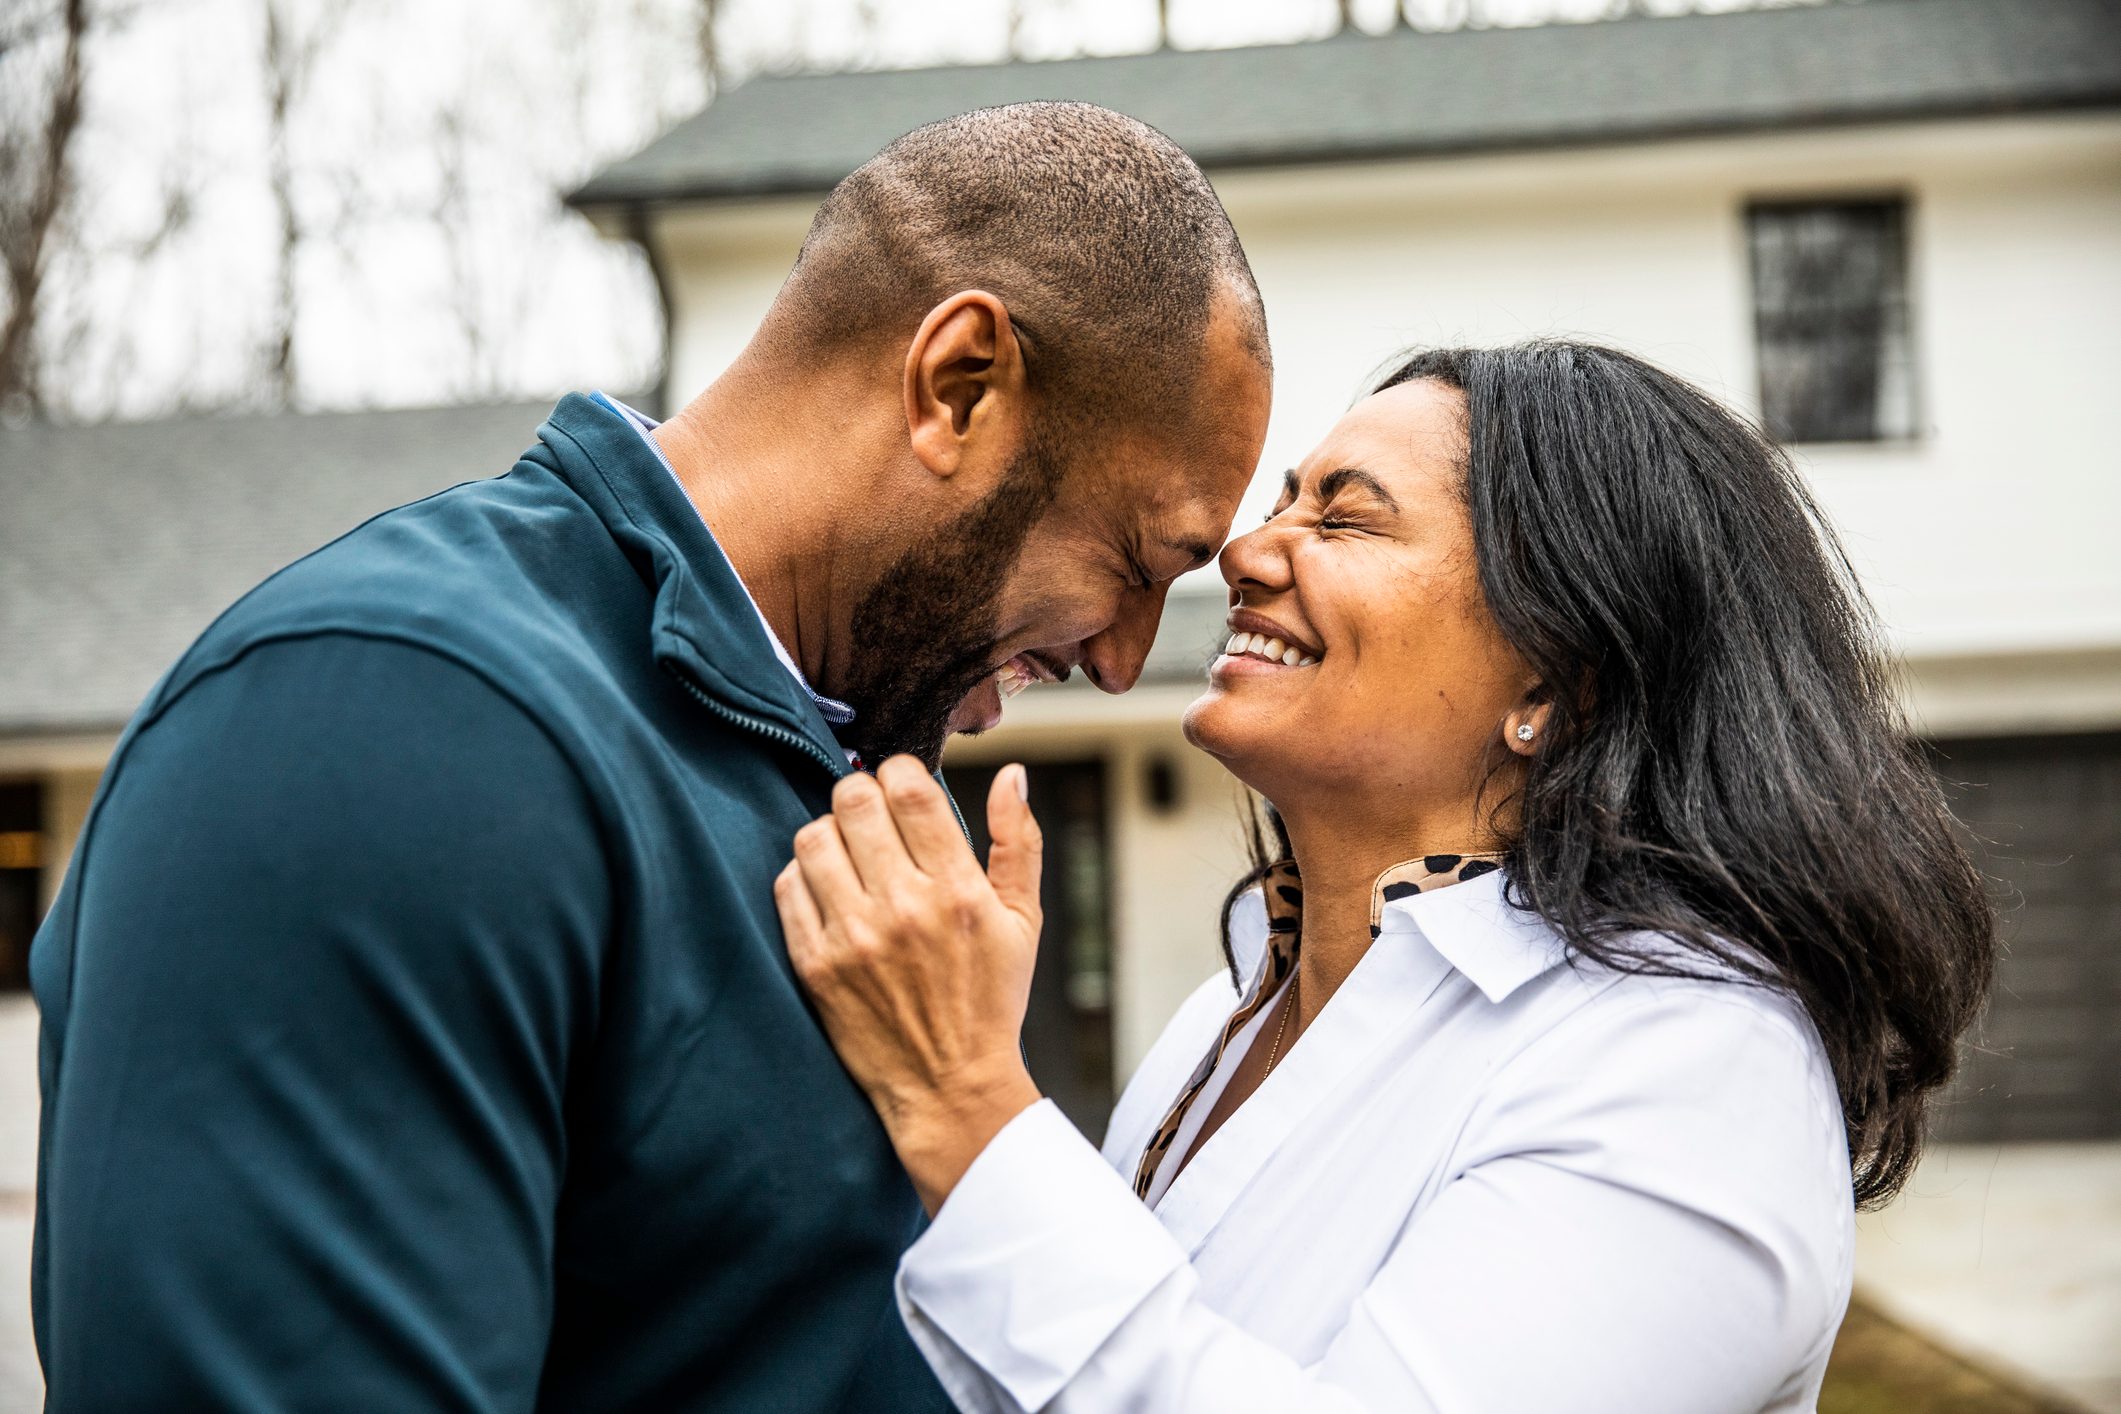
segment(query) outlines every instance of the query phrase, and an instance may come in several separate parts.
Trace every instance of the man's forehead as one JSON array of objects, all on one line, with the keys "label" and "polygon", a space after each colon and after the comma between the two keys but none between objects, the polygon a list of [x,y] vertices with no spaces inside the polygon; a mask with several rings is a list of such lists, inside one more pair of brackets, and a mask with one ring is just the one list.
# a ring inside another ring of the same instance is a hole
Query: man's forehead
[{"label": "man's forehead", "polygon": [[1177,497],[1152,497],[1141,509],[1137,523],[1142,542],[1184,561],[1189,569],[1211,563],[1220,550],[1234,513],[1235,501],[1224,489],[1195,485]]},{"label": "man's forehead", "polygon": [[1103,477],[1099,487],[1084,486],[1081,525],[1098,527],[1100,535],[1148,563],[1145,567],[1161,570],[1169,560],[1183,560],[1187,568],[1211,562],[1219,552],[1234,513],[1235,498],[1211,483],[1223,478],[1194,474],[1192,468],[1168,459],[1160,461],[1147,457],[1125,459],[1128,474]]}]

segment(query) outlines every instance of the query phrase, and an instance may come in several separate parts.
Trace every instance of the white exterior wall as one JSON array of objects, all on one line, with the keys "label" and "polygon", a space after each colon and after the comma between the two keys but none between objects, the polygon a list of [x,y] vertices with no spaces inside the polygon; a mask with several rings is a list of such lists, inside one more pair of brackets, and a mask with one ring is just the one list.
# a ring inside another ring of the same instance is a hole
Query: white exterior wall
[{"label": "white exterior wall", "polygon": [[90,769],[54,770],[45,777],[45,815],[44,830],[47,853],[42,881],[42,906],[48,909],[64,880],[100,781],[100,770]]},{"label": "white exterior wall", "polygon": [[[1245,241],[1266,301],[1277,356],[1276,407],[1252,513],[1271,499],[1274,479],[1324,433],[1371,371],[1408,344],[1497,341],[1555,332],[1606,340],[1646,355],[1751,410],[1754,370],[1742,209],[1749,196],[1898,191],[1912,197],[1913,303],[1924,436],[1912,443],[1806,447],[1799,452],[1902,647],[1915,658],[2121,646],[2121,558],[2110,542],[2121,521],[2121,455],[2107,425],[2121,397],[2121,115],[1960,122],[1573,151],[1223,175],[1217,182]],[[658,227],[676,301],[671,388],[681,398],[708,382],[742,346],[791,262],[811,207],[805,201],[679,213]]]},{"label": "white exterior wall", "polygon": [[2121,118],[2103,116],[1938,125],[1230,178],[1220,184],[1260,278],[1276,343],[1278,401],[1267,464],[1292,462],[1345,403],[1363,368],[1411,343],[1505,340],[1550,332],[1587,335],[1645,354],[1751,411],[1757,402],[1742,208],[1749,197],[1899,190],[1911,198],[1912,292],[1923,437],[1911,443],[1805,447],[1798,453],[1903,649],[1915,658],[2121,645],[2121,557],[2111,546],[2121,519],[2121,454],[2107,428],[2121,391]]},{"label": "white exterior wall", "polygon": [[668,377],[669,395],[675,405],[686,401],[720,374],[747,344],[792,265],[817,203],[806,198],[777,200],[676,210],[657,217],[651,229],[672,301]]},{"label": "white exterior wall", "polygon": [[[2121,714],[2121,452],[2107,425],[2121,408],[2121,114],[1994,119],[1225,175],[1217,180],[1261,283],[1276,351],[1276,403],[1262,468],[1239,524],[1257,520],[1284,468],[1301,459],[1377,367],[1405,346],[1560,334],[1602,339],[1650,357],[1750,412],[1757,406],[1743,208],[1749,198],[1899,192],[1911,199],[1911,289],[1922,436],[1908,443],[1802,447],[1797,453],[1906,657],[1917,720],[1941,734],[2115,727]],[[1213,903],[1239,860],[1228,792],[1195,788],[1217,770],[1190,755],[1188,820],[1148,822],[1126,791],[1116,806],[1118,1059],[1123,1071],[1213,959]],[[777,201],[671,214],[657,228],[675,299],[671,390],[680,400],[710,381],[743,345],[792,262],[813,203]],[[1151,742],[1175,751],[1176,704],[1094,702],[1034,717],[1036,693],[1012,705],[1012,722],[978,750],[1032,752],[1062,733],[1069,755],[1102,748],[1124,764]]]}]

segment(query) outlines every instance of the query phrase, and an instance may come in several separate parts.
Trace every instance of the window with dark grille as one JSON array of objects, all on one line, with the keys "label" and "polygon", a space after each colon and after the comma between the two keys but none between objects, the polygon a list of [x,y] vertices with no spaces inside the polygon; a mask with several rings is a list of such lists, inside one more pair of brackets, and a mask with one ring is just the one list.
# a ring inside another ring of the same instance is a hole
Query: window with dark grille
[{"label": "window with dark grille", "polygon": [[1747,214],[1763,422],[1771,435],[1786,443],[1894,440],[1911,437],[1915,431],[1915,399],[1907,287],[1907,204],[1900,198],[1753,203]]}]

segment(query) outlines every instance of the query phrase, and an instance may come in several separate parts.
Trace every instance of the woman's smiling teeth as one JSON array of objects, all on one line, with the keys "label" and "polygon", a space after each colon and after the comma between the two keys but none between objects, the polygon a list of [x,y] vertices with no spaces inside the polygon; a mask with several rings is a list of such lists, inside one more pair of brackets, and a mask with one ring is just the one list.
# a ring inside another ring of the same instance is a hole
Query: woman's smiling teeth
[{"label": "woman's smiling teeth", "polygon": [[1289,645],[1278,639],[1259,634],[1240,632],[1231,635],[1223,651],[1229,656],[1252,656],[1294,667],[1307,667],[1315,665],[1319,661],[1318,657],[1304,654],[1299,648]]}]

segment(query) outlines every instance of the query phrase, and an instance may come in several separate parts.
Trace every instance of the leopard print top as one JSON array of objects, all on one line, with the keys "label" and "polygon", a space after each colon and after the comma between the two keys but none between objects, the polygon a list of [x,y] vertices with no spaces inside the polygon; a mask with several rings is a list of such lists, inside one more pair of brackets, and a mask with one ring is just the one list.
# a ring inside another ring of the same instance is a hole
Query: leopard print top
[{"label": "leopard print top", "polygon": [[[1285,860],[1270,866],[1261,879],[1268,920],[1265,960],[1257,986],[1235,1011],[1151,1138],[1138,1165],[1133,1189],[1145,1202],[1161,1164],[1177,1136],[1192,1105],[1215,1072],[1230,1041],[1276,995],[1295,969],[1301,942],[1302,889],[1295,861]],[[1373,887],[1370,914],[1370,937],[1378,937],[1385,905],[1393,901],[1487,874],[1500,867],[1500,854],[1442,854],[1411,860],[1384,871]]]}]

